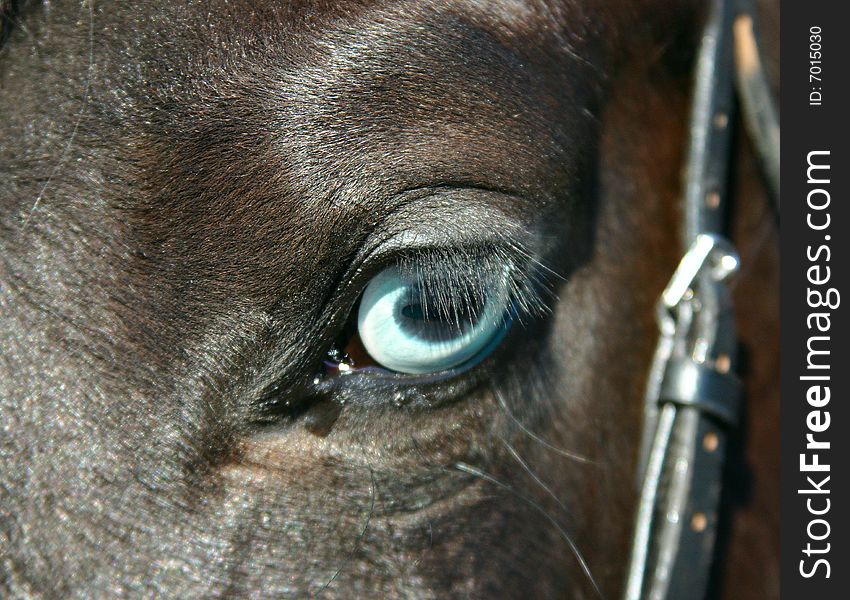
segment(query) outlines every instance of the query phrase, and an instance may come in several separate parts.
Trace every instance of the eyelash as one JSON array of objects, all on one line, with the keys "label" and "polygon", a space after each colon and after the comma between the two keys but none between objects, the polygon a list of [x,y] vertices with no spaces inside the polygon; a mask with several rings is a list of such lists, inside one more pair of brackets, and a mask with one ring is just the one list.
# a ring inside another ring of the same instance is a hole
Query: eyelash
[{"label": "eyelash", "polygon": [[434,317],[445,320],[453,320],[465,314],[475,318],[481,304],[473,302],[486,294],[485,286],[506,283],[510,300],[518,315],[522,317],[537,317],[546,312],[545,291],[550,290],[547,280],[539,275],[539,270],[528,264],[529,256],[525,253],[525,260],[520,263],[521,249],[513,247],[496,246],[465,249],[461,252],[446,250],[427,251],[404,257],[398,262],[402,272],[412,275],[420,291],[419,298],[414,298],[424,305],[435,304],[439,312]]}]

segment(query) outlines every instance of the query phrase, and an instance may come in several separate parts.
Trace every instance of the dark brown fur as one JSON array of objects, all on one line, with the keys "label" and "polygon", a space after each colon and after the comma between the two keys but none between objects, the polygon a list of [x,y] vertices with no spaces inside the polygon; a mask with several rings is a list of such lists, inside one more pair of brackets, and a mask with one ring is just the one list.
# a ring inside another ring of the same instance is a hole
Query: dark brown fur
[{"label": "dark brown fur", "polygon": [[[698,3],[664,1],[302,2],[98,3],[54,2],[24,6],[0,56],[0,424],[0,596],[123,596],[386,597],[594,597],[593,589],[563,535],[568,531],[607,599],[620,593],[634,508],[634,475],[643,386],[656,334],[652,306],[680,255],[678,200],[693,56],[701,17]],[[348,390],[345,406],[311,388],[313,374],[374,267],[368,255],[395,233],[420,226],[451,239],[504,228],[561,275],[551,314],[516,328],[492,358],[456,380],[408,393],[400,404],[392,391]],[[737,290],[751,419],[730,472],[728,560],[716,579],[734,581],[735,599],[776,598],[777,591],[777,233],[743,141],[733,230],[746,266]],[[569,459],[526,434],[514,418],[550,444],[585,456],[588,462]]]}]

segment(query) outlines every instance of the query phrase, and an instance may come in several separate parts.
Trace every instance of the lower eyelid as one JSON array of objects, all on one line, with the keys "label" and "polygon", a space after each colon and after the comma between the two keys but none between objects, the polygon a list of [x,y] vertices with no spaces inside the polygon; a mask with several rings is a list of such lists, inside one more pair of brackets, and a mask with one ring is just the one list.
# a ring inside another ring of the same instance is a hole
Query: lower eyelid
[{"label": "lower eyelid", "polygon": [[[457,380],[480,365],[492,355],[494,350],[501,345],[515,321],[515,313],[512,307],[508,317],[509,321],[505,325],[500,335],[491,341],[492,347],[462,364],[450,369],[424,374],[407,374],[391,371],[378,365],[367,356],[367,362],[357,363],[356,358],[346,353],[341,362],[327,362],[324,375],[315,379],[313,383],[325,391],[335,391],[343,387],[350,392],[355,390],[364,391],[377,390],[395,392],[397,405],[409,402],[400,398],[410,395],[410,390],[420,386],[429,386],[438,385]],[[356,338],[347,348],[362,346]],[[414,392],[413,396],[422,396]]]}]

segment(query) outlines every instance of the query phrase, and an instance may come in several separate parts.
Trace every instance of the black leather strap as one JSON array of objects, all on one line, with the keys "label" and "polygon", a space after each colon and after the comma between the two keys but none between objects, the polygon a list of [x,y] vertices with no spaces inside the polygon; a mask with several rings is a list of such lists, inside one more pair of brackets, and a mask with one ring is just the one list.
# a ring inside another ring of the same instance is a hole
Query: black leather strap
[{"label": "black leather strap", "polygon": [[737,425],[740,406],[740,382],[733,373],[722,373],[711,367],[696,363],[692,360],[674,359],[669,362],[663,379],[660,397],[660,403],[674,403],[683,407],[690,407],[707,416],[719,420],[722,427],[733,427]]},{"label": "black leather strap", "polygon": [[647,387],[644,442],[639,465],[640,499],[624,599],[629,600],[704,600],[713,559],[728,429],[737,426],[741,389],[734,375],[737,344],[733,309],[725,278],[737,265],[737,256],[721,235],[724,230],[733,86],[732,24],[735,14],[734,0],[712,0],[699,52],[692,108],[683,207],[685,215],[683,231],[684,257],[659,303],[660,338]]},{"label": "black leather strap", "polygon": [[691,457],[693,474],[687,499],[682,516],[682,525],[679,535],[678,550],[671,568],[671,574],[666,597],[672,600],[705,598],[715,556],[714,552],[719,518],[718,510],[722,491],[722,475],[726,457],[727,429],[718,421],[701,413],[696,416],[696,436],[680,441],[692,446],[687,450]]}]

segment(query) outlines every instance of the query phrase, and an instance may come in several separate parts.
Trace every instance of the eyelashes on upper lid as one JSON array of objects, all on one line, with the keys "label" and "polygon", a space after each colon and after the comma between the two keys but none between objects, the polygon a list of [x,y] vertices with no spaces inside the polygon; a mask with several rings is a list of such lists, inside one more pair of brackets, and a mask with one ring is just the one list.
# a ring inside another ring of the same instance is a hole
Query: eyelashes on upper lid
[{"label": "eyelashes on upper lid", "polygon": [[513,323],[546,312],[544,297],[550,292],[544,269],[525,252],[515,246],[496,245],[459,249],[429,249],[409,253],[383,269],[367,283],[355,313],[357,332],[332,350],[325,365],[341,374],[359,371],[381,370],[419,376],[442,373],[454,374],[478,364],[497,347]]}]

